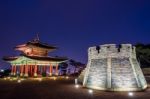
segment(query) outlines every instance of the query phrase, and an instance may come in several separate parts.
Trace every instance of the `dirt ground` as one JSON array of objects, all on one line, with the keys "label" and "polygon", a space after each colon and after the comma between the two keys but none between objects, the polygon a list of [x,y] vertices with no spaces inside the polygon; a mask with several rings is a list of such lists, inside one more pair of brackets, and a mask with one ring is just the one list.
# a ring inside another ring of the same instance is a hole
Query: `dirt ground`
[{"label": "dirt ground", "polygon": [[[89,89],[84,88],[81,86],[78,87],[80,88],[76,88],[74,84],[74,78],[70,78],[68,79],[64,78],[60,78],[54,79],[46,78],[41,81],[41,79],[36,80],[30,79],[25,80],[20,83],[17,82],[17,80],[12,81],[8,80],[0,79],[0,99],[133,99],[150,99],[150,88],[149,88],[143,92],[133,92],[133,96],[129,96],[128,93],[130,92],[107,92],[103,91],[93,90],[93,93],[89,93]],[[148,87],[150,87],[150,77],[146,77],[148,83]]]}]

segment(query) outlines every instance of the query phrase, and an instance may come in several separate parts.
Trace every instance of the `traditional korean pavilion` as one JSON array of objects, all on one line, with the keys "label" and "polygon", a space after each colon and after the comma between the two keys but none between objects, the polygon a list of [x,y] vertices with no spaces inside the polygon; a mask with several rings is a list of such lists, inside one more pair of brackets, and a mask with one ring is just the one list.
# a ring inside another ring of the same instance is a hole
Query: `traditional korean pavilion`
[{"label": "traditional korean pavilion", "polygon": [[32,77],[43,76],[41,75],[49,76],[56,75],[56,77],[59,73],[58,68],[59,64],[66,61],[68,59],[64,57],[54,57],[48,56],[48,53],[53,51],[57,49],[57,47],[49,45],[45,43],[40,42],[40,41],[37,35],[37,38],[32,41],[30,41],[24,44],[16,46],[14,49],[20,51],[21,53],[21,55],[20,56],[10,57],[3,57],[3,59],[11,64],[11,75],[14,76],[18,75],[22,77],[28,77],[28,76]]}]

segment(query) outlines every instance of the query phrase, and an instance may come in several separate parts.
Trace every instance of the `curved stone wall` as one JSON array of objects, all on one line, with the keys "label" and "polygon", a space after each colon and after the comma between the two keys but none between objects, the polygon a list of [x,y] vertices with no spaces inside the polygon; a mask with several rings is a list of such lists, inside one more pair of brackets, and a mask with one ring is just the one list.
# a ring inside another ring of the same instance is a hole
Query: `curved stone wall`
[{"label": "curved stone wall", "polygon": [[87,66],[84,72],[80,77],[83,81],[83,86],[86,87],[100,90],[119,91],[138,91],[143,90],[148,87],[139,64],[136,58],[136,56],[135,47],[134,47],[130,44],[121,44],[121,47],[118,47],[114,44],[106,44],[104,45],[103,45],[91,47],[88,50],[88,61]]}]

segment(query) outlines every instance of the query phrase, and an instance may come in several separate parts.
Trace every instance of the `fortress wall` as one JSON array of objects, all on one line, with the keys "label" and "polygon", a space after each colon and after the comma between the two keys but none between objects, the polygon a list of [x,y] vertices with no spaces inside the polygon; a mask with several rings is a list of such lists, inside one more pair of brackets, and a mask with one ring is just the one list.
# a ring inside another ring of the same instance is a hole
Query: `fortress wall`
[{"label": "fortress wall", "polygon": [[83,86],[90,88],[101,90],[120,91],[136,91],[145,89],[147,86],[147,84],[144,77],[139,64],[136,58],[136,53],[135,48],[134,46],[133,48],[131,44],[121,44],[121,46],[117,46],[114,44],[105,44],[103,45],[91,47],[88,50],[88,61],[86,69],[86,71],[84,71],[83,84]]}]

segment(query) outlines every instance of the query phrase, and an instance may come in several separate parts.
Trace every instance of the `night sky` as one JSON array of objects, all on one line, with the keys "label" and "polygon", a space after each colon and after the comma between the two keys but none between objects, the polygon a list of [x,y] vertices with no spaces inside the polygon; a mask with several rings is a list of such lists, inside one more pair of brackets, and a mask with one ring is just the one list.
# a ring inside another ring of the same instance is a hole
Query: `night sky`
[{"label": "night sky", "polygon": [[[0,41],[1,45],[0,50],[0,59],[4,56],[18,55],[19,53],[13,49],[16,45],[25,43],[35,38],[36,34],[38,33],[41,41],[54,45],[58,46],[60,50],[58,50],[50,55],[56,56],[54,55],[61,56],[66,56],[81,62],[86,63],[87,61],[87,51],[88,47],[108,43],[114,43],[118,44],[123,43],[130,43],[135,44],[140,42],[146,44],[150,43],[150,0],[0,0]],[[8,65],[1,60],[0,63],[0,67]]]}]

